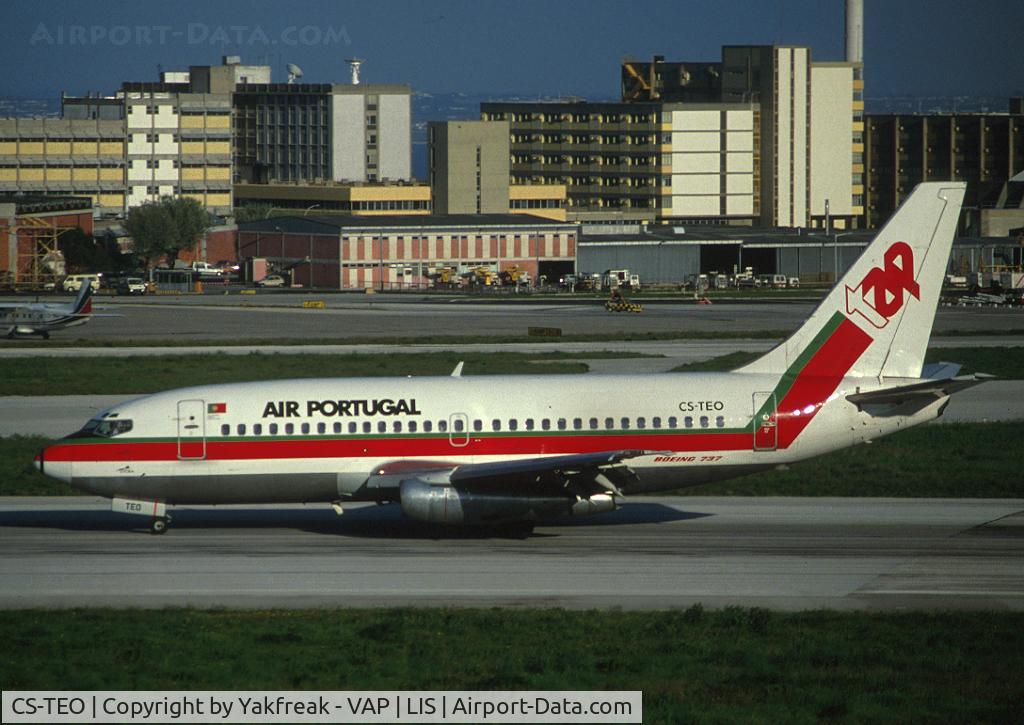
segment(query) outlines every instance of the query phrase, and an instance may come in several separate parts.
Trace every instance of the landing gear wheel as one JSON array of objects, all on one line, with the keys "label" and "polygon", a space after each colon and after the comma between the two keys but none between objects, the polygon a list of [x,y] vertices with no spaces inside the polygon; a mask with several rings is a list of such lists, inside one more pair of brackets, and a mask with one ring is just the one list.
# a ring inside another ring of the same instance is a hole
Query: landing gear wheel
[{"label": "landing gear wheel", "polygon": [[151,520],[150,531],[152,535],[161,535],[166,532],[169,524],[169,517],[158,517]]}]

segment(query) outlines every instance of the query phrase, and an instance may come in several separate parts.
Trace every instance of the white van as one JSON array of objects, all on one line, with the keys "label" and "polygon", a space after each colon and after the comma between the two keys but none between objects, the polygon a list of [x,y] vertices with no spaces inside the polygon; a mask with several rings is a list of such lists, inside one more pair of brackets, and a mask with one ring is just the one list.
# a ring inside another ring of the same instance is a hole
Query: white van
[{"label": "white van", "polygon": [[89,283],[94,292],[99,290],[100,286],[99,276],[96,274],[75,274],[73,275],[68,275],[63,281],[62,289],[66,292],[78,292],[83,283]]}]

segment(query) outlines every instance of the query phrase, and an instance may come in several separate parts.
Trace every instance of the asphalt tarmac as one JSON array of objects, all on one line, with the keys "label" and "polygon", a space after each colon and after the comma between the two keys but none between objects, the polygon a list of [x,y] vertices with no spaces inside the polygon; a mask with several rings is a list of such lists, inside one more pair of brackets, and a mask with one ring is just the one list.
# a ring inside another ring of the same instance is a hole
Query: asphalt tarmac
[{"label": "asphalt tarmac", "polygon": [[507,538],[500,533],[465,532],[443,537],[438,531],[403,519],[397,506],[353,506],[339,518],[327,507],[192,508],[175,510],[171,530],[161,537],[145,533],[145,518],[110,513],[107,502],[93,498],[0,499],[0,607],[289,607],[472,606],[659,609],[691,606],[757,606],[780,610],[827,608],[846,610],[950,609],[1023,610],[1024,601],[1024,500],[929,500],[658,497],[631,499],[615,513],[542,525],[527,539]]},{"label": "asphalt tarmac", "polygon": [[[816,301],[757,301],[700,305],[685,299],[675,302],[644,302],[643,313],[608,313],[599,299],[485,300],[392,295],[314,294],[285,293],[260,295],[220,295],[138,298],[100,297],[94,304],[95,315],[87,324],[52,333],[55,341],[151,342],[156,345],[194,341],[215,342],[261,341],[279,339],[322,340],[410,338],[437,335],[465,337],[468,341],[494,335],[526,335],[529,327],[555,327],[567,335],[615,335],[654,332],[691,332],[710,333],[797,329],[816,306]],[[1024,335],[1024,308],[977,308],[939,307],[935,325],[936,332],[963,331]],[[326,309],[303,309],[303,301],[323,301]]]}]

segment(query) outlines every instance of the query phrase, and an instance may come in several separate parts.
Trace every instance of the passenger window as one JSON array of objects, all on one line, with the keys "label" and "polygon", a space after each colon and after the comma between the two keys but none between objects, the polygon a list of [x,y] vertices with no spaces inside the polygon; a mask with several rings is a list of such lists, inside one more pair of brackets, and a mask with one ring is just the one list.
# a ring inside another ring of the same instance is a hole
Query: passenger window
[{"label": "passenger window", "polygon": [[645,417],[638,417],[637,422],[637,428],[640,429],[644,429],[646,426],[646,421]]},{"label": "passenger window", "polygon": [[483,427],[482,421],[477,419],[473,421],[473,430],[476,432],[481,432]]},{"label": "passenger window", "polygon": [[614,429],[614,419],[610,417],[606,417],[608,418],[605,418],[605,429],[610,430]]},{"label": "passenger window", "polygon": [[425,420],[423,423],[423,428],[424,432],[432,432],[433,427],[433,423],[429,420]]},{"label": "passenger window", "polygon": [[705,428],[709,427],[709,420],[708,416],[701,416],[700,419],[700,424],[701,428]]},{"label": "passenger window", "polygon": [[268,433],[271,435],[276,435],[278,432],[278,423],[271,423],[268,427]]},{"label": "passenger window", "polygon": [[440,432],[447,432],[448,428],[447,421],[445,420],[439,420],[437,426],[437,430]]},{"label": "passenger window", "polygon": [[687,416],[684,418],[684,422],[685,428],[692,428],[693,426],[693,420],[692,416]]},{"label": "passenger window", "polygon": [[238,424],[236,428],[237,433],[240,437],[241,436],[245,435],[246,431],[246,425],[244,424]]},{"label": "passenger window", "polygon": [[229,436],[230,434],[230,425],[226,424],[222,424],[221,429],[221,435],[224,436]]},{"label": "passenger window", "polygon": [[454,432],[463,432],[464,428],[464,422],[462,418],[457,418],[452,421],[452,427]]},{"label": "passenger window", "polygon": [[534,419],[530,418],[525,420],[525,429],[529,431],[533,431],[535,427]]},{"label": "passenger window", "polygon": [[368,421],[364,421],[362,425],[362,429],[363,433],[368,434],[372,432],[372,424]]},{"label": "passenger window", "polygon": [[308,435],[310,432],[310,424],[305,422],[301,424],[301,433],[304,435]]},{"label": "passenger window", "polygon": [[509,429],[510,431],[514,431],[518,430],[518,420],[516,419],[510,419],[509,422]]},{"label": "passenger window", "polygon": [[342,424],[339,422],[334,422],[332,427],[333,431],[333,433],[338,434],[342,433]]},{"label": "passenger window", "polygon": [[724,416],[717,416],[716,419],[716,427],[720,428],[724,428],[725,426],[725,420]]},{"label": "passenger window", "polygon": [[573,419],[573,428],[576,430],[581,430],[583,426],[583,424],[582,419],[578,418],[574,418],[576,419]]},{"label": "passenger window", "polygon": [[566,430],[567,426],[567,421],[563,418],[559,418],[557,421],[558,430]]},{"label": "passenger window", "polygon": [[546,419],[542,419],[541,424],[542,429],[546,431],[550,430],[551,424],[550,420],[545,418]]},{"label": "passenger window", "polygon": [[402,421],[394,421],[392,427],[393,433],[402,433]]},{"label": "passenger window", "polygon": [[628,417],[625,417],[621,418],[621,427],[623,430],[627,430],[630,428],[629,419]]},{"label": "passenger window", "polygon": [[353,434],[357,433],[358,427],[357,423],[351,420],[348,424],[348,433]]},{"label": "passenger window", "polygon": [[501,427],[500,420],[498,419],[493,419],[492,422],[492,430],[498,432],[496,431],[500,431]]},{"label": "passenger window", "polygon": [[661,418],[659,417],[653,417],[652,420],[652,428],[659,429],[661,428]]},{"label": "passenger window", "polygon": [[675,429],[677,426],[677,418],[674,416],[670,416],[668,419],[668,427],[671,429]]},{"label": "passenger window", "polygon": [[317,427],[317,433],[322,435],[326,433],[326,423],[322,422],[318,422]]},{"label": "passenger window", "polygon": [[408,428],[409,432],[414,433],[417,431],[417,423],[414,419],[413,421],[409,421],[408,426]]},{"label": "passenger window", "polygon": [[294,433],[294,424],[292,423],[286,423],[284,428],[285,434],[290,435]]},{"label": "passenger window", "polygon": [[589,429],[594,430],[598,429],[598,419],[596,418],[590,418],[589,421]]},{"label": "passenger window", "polygon": [[262,434],[262,424],[257,423],[253,425],[253,434],[258,436]]},{"label": "passenger window", "polygon": [[385,421],[379,421],[377,427],[378,432],[381,433],[385,433],[387,430],[387,425]]}]

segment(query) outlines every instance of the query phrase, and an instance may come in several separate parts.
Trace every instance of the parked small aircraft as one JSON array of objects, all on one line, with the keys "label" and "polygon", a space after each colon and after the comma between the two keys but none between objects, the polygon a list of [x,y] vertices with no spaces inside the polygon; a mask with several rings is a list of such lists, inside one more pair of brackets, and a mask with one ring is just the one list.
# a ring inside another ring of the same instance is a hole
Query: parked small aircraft
[{"label": "parked small aircraft", "polygon": [[0,334],[5,334],[7,338],[26,335],[38,335],[47,340],[51,331],[83,324],[92,316],[92,288],[90,284],[82,284],[74,301],[68,304],[60,304],[33,302],[19,303],[0,303]]}]

